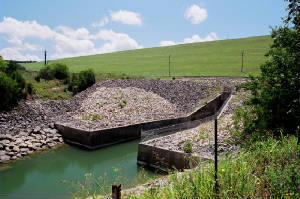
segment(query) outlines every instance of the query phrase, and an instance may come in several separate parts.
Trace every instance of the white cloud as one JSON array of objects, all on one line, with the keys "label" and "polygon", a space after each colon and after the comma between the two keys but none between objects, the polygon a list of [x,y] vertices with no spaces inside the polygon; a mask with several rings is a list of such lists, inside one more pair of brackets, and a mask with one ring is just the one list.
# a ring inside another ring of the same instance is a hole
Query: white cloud
[{"label": "white cloud", "polygon": [[133,25],[141,26],[142,24],[142,20],[140,14],[138,13],[133,12],[124,10],[120,10],[116,12],[110,11],[111,20],[114,21],[120,22],[124,24]]},{"label": "white cloud", "polygon": [[57,33],[54,39],[55,44],[54,49],[55,47],[55,54],[50,56],[52,57],[50,58],[58,58],[71,57],[78,56],[89,55],[94,53],[94,43],[91,41],[87,39],[80,39],[76,38],[76,34],[72,36],[70,36],[62,34]]},{"label": "white cloud", "polygon": [[206,36],[203,38],[200,37],[200,36],[196,34],[194,35],[190,38],[185,38],[183,42],[184,43],[189,43],[200,42],[211,41],[218,40],[218,38],[216,34],[217,33],[212,32],[210,33]]},{"label": "white cloud", "polygon": [[167,40],[169,41],[162,41],[160,42],[160,46],[168,46],[175,45],[177,44],[173,41]]},{"label": "white cloud", "polygon": [[[35,21],[19,21],[13,18],[5,17],[0,24],[0,34],[3,34],[7,36],[7,41],[15,46],[13,46],[1,49],[0,53],[5,59],[26,60],[40,60],[37,56],[29,54],[26,51],[41,51],[44,47],[24,42],[27,38],[36,39],[40,39],[47,40],[50,46],[53,46],[55,53],[49,56],[52,58],[59,58],[79,56],[101,53],[113,52],[115,51],[142,48],[135,40],[125,33],[118,33],[111,30],[102,30],[95,34],[91,34],[86,28],[73,29],[65,26],[58,26],[54,31],[47,26],[40,25]],[[93,40],[103,40],[105,44],[96,47]]]},{"label": "white cloud", "polygon": [[44,26],[39,24],[35,21],[26,21],[22,22],[10,17],[4,17],[2,22],[0,22],[0,33],[2,33],[8,35],[8,42],[20,45],[24,39],[24,38],[29,37],[37,38],[42,39],[47,39],[52,38],[55,34],[55,32],[51,30],[48,26]]},{"label": "white cloud", "polygon": [[207,17],[207,13],[206,9],[202,8],[201,8],[198,6],[194,4],[192,6],[187,9],[184,15],[184,17],[188,20],[190,20],[192,24],[198,24],[204,21]]},{"label": "white cloud", "polygon": [[[192,43],[197,42],[202,42],[218,40],[220,38],[218,38],[216,33],[214,32],[212,32],[210,33],[204,37],[203,38],[198,35],[199,34],[192,35],[192,37],[188,38],[184,38],[183,42],[178,42],[178,44]],[[162,41],[160,42],[160,46],[167,46],[176,45],[176,42],[168,40],[164,41]]]},{"label": "white cloud", "polygon": [[25,61],[29,60],[36,61],[40,61],[40,58],[35,55],[29,54],[27,52],[24,56],[17,47],[8,47],[0,50],[0,55],[6,60],[12,60]]},{"label": "white cloud", "polygon": [[122,33],[117,33],[112,30],[101,30],[103,31],[100,31],[96,34],[96,38],[101,38],[102,40],[109,41],[105,43],[103,43],[105,44],[98,49],[97,48],[98,53],[104,53],[117,51],[121,50],[125,50],[142,48],[136,41],[126,34]]},{"label": "white cloud", "polygon": [[99,22],[95,22],[91,24],[93,27],[102,27],[106,25],[108,22],[109,24],[109,19],[106,17],[102,18]]},{"label": "white cloud", "polygon": [[[89,32],[86,28],[80,28],[75,30],[69,27],[63,26],[58,26],[56,29],[62,34],[68,37],[75,39],[88,39],[90,33]],[[57,33],[56,33],[54,38],[57,37]]]}]

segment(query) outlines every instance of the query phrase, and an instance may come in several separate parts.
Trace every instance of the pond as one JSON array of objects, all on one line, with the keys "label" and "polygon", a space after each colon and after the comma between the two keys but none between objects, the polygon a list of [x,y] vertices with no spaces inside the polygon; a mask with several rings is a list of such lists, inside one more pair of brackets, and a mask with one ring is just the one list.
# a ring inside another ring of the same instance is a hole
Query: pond
[{"label": "pond", "polygon": [[0,165],[0,198],[68,198],[76,196],[83,196],[87,193],[93,193],[93,189],[97,187],[97,193],[109,192],[113,183],[121,183],[123,187],[130,187],[145,182],[145,179],[157,177],[159,175],[152,171],[146,170],[138,166],[136,162],[137,156],[137,152],[139,140],[136,140],[92,151],[83,150],[76,147],[70,146],[65,144],[55,149],[39,152],[23,159],[7,164]]}]

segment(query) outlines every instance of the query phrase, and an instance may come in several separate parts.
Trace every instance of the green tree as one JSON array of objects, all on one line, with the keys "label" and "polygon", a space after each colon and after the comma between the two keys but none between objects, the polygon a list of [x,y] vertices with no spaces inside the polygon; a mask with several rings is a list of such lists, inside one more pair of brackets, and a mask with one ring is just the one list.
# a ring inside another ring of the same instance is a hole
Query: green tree
[{"label": "green tree", "polygon": [[299,127],[300,105],[299,69],[300,65],[299,61],[299,57],[300,43],[299,45],[300,35],[299,27],[300,21],[299,14],[300,10],[299,5],[299,0],[287,0],[289,4],[286,10],[288,11],[288,15],[284,20],[284,26],[274,28],[271,35],[274,41],[266,55],[268,59],[261,67],[261,73],[257,78],[252,77],[251,82],[245,85],[246,89],[251,91],[251,96],[245,103],[244,109],[236,113],[242,117],[238,117],[243,123],[243,134],[249,135],[258,132],[262,133],[268,131],[274,134],[287,133],[294,134]]},{"label": "green tree", "polygon": [[19,71],[17,69],[17,64],[13,62],[8,63],[5,61],[0,57],[0,110],[7,110],[14,106],[20,98],[26,97],[27,94],[25,90],[26,83],[23,77]]}]

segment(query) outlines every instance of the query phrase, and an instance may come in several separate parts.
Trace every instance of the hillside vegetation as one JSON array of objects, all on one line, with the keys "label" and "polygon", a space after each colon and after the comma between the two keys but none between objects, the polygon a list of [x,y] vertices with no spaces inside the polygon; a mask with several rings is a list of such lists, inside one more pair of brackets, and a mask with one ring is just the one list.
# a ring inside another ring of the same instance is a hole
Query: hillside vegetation
[{"label": "hillside vegetation", "polygon": [[[260,72],[259,67],[266,59],[264,56],[272,42],[271,36],[257,36],[248,38],[225,40],[177,45],[173,46],[149,48],[96,55],[60,59],[52,62],[57,62],[66,64],[70,68],[71,72],[77,72],[88,68],[92,69],[97,73],[107,73],[112,72],[149,76],[159,76],[168,75],[169,67],[169,55],[171,55],[171,75],[190,76],[248,76],[248,74],[256,75]],[[24,64],[28,70],[38,70],[43,66],[43,62]],[[241,73],[241,64],[242,60],[241,53],[243,49],[245,51],[244,60],[244,69]]]}]

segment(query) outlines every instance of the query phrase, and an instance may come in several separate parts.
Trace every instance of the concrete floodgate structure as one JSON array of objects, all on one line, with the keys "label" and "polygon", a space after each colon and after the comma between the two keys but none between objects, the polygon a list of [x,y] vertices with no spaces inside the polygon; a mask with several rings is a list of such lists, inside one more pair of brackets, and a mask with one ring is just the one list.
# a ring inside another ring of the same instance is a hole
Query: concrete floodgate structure
[{"label": "concrete floodgate structure", "polygon": [[[231,90],[225,90],[220,94],[218,96],[187,116],[178,118],[147,122],[143,123],[135,124],[114,128],[103,129],[95,130],[90,131],[71,127],[58,122],[54,123],[56,128],[63,137],[66,142],[72,144],[88,149],[95,149],[103,147],[110,145],[128,141],[141,138],[141,135],[151,131],[159,129],[159,132],[164,132],[160,129],[166,128],[169,130],[172,128],[178,129],[177,125],[186,129],[191,128],[195,125],[197,125],[199,120],[212,116],[217,112],[231,95]],[[139,151],[138,162],[142,164],[144,163],[148,165],[148,162],[152,164],[149,158],[145,159],[141,158],[146,154],[146,150],[145,152],[141,153]],[[177,160],[177,158],[175,162],[179,162]],[[178,155],[175,157],[179,157]]]}]

